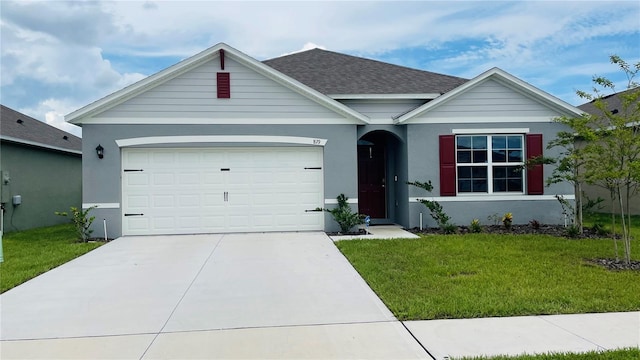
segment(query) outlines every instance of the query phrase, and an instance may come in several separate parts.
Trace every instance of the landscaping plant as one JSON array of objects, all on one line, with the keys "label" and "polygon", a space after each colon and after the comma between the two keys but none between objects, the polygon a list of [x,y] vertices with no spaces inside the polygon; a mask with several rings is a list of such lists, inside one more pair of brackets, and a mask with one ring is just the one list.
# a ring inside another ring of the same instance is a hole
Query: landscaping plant
[{"label": "landscaping plant", "polygon": [[343,194],[337,195],[338,207],[331,209],[323,209],[332,215],[334,219],[339,225],[341,229],[341,233],[348,233],[354,226],[364,223],[363,218],[359,213],[354,213],[348,203],[348,198]]},{"label": "landscaping plant", "polygon": [[482,227],[480,223],[479,219],[473,219],[471,223],[470,224],[470,231],[473,233],[478,233],[482,232]]},{"label": "landscaping plant", "polygon": [[[424,205],[429,209],[431,217],[435,220],[439,228],[448,234],[454,233],[457,227],[449,222],[451,218],[445,212],[441,204],[435,200],[419,199],[417,200]],[[412,185],[425,190],[430,193],[432,192],[433,186],[430,180],[425,183],[417,181],[413,182],[407,182],[408,185]]]},{"label": "landscaping plant", "polygon": [[[91,225],[95,219],[95,216],[89,216],[89,212],[97,206],[93,206],[83,210],[73,207],[70,208],[72,216],[71,219],[76,231],[78,237],[78,241],[83,242],[87,242],[93,230],[89,229]],[[56,215],[67,217],[70,215],[66,212],[55,212]]]}]

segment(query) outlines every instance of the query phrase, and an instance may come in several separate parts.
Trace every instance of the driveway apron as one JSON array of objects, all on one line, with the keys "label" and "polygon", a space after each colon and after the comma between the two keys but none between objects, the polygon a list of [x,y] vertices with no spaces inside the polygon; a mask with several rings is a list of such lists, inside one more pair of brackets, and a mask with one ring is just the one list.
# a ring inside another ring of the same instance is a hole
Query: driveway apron
[{"label": "driveway apron", "polygon": [[191,358],[214,357],[239,358],[352,358],[423,358],[428,355],[386,308],[323,232],[130,237],[118,239],[1,295],[1,358],[73,357],[112,358]]}]

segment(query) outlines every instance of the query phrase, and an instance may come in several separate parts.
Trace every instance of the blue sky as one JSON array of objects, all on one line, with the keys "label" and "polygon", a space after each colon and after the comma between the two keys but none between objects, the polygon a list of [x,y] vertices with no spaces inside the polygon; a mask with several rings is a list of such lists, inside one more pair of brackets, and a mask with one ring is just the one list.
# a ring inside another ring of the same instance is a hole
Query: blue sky
[{"label": "blue sky", "polygon": [[621,72],[609,62],[609,55],[617,54],[630,63],[640,62],[640,1],[406,1],[305,1],[285,2],[263,1],[244,2],[200,1],[2,1],[0,5],[1,66],[0,71],[0,100],[2,104],[76,134],[80,134],[80,129],[64,122],[64,115],[220,42],[224,42],[257,59],[262,60],[316,46],[330,50],[461,77],[472,78],[493,67],[498,67],[573,105],[584,102],[575,95],[575,90],[591,90],[593,75],[610,77],[621,91],[627,85]]}]

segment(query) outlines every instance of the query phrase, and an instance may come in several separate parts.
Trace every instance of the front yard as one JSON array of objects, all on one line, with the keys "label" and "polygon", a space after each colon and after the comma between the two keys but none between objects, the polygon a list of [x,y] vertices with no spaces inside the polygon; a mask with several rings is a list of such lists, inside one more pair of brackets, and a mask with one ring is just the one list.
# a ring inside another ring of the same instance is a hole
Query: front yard
[{"label": "front yard", "polygon": [[24,282],[94,249],[98,247],[104,243],[77,243],[76,234],[72,224],[64,224],[55,226],[5,234],[3,238],[4,262],[0,264],[0,294]]},{"label": "front yard", "polygon": [[[543,314],[560,314],[640,310],[640,271],[611,271],[591,263],[586,259],[614,257],[613,242],[609,239],[571,239],[542,235],[512,235],[467,234],[463,235],[427,235],[418,240],[365,240],[336,242],[337,246],[395,315],[402,320],[489,317]],[[638,225],[636,216],[635,238],[631,254],[639,254]]]}]

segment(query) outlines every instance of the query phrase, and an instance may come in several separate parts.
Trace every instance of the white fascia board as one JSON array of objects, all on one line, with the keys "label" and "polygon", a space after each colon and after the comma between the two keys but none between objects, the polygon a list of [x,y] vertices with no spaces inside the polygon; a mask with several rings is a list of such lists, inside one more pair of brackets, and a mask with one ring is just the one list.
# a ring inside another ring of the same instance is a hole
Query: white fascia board
[{"label": "white fascia board", "polygon": [[395,123],[402,123],[421,115],[438,106],[456,97],[460,94],[474,87],[490,78],[493,78],[510,87],[515,90],[533,97],[547,104],[547,106],[554,108],[571,116],[580,116],[585,112],[537,88],[498,68],[494,67],[469,81],[433,100],[397,118]]},{"label": "white fascia board", "polygon": [[0,140],[36,147],[67,153],[74,154],[82,155],[82,151],[75,150],[58,147],[37,142],[30,141],[12,137],[8,136],[0,135]]},{"label": "white fascia board", "polygon": [[517,118],[505,116],[506,117],[474,117],[471,113],[468,117],[437,117],[425,119],[425,121],[416,122],[409,120],[402,124],[419,124],[417,123],[426,124],[479,124],[502,123],[553,123],[554,121],[552,117],[546,117],[534,116],[528,117],[518,116]]},{"label": "white fascia board", "polygon": [[[547,201],[552,200],[557,201],[555,195],[532,195],[521,194],[517,195],[469,195],[424,197],[410,197],[408,202],[414,203],[419,202],[420,199],[442,202],[474,202],[497,201]],[[559,195],[566,200],[575,200],[575,196],[572,194]]]},{"label": "white fascia board", "polygon": [[121,139],[115,141],[118,147],[138,146],[142,145],[163,144],[177,144],[200,143],[280,143],[317,146],[325,146],[328,139],[302,137],[284,136],[239,135],[213,135],[209,136],[206,135],[202,136],[166,136],[144,137]]},{"label": "white fascia board", "polygon": [[87,118],[83,120],[83,124],[128,124],[167,125],[199,125],[293,125],[335,125],[354,124],[358,125],[362,123],[355,120],[348,120],[337,118],[332,119],[314,118],[278,118],[268,119],[246,118],[178,118],[174,117],[158,118],[111,117],[99,118]]},{"label": "white fascia board", "polygon": [[401,100],[408,99],[412,100],[417,99],[432,100],[442,95],[439,93],[421,93],[413,94],[410,93],[406,94],[329,94],[328,96],[333,99],[340,100],[346,99],[353,100],[359,99],[382,100]]},{"label": "white fascia board", "polygon": [[216,45],[144,79],[65,116],[66,121],[75,124],[84,123],[83,118],[92,117],[137,95],[206,62],[219,57],[219,50],[225,50],[225,56],[229,55],[235,60],[253,70],[341,115],[356,120],[362,124],[368,124],[368,117],[285,75],[224,43],[220,43]]}]

